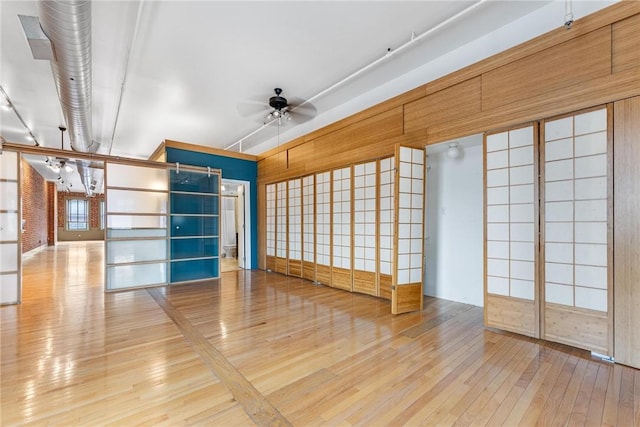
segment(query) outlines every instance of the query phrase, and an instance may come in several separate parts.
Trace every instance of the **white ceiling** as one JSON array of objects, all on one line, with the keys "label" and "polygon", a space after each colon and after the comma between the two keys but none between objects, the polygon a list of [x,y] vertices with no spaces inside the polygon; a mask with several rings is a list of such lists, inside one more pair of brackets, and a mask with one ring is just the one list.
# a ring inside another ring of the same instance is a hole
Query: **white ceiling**
[{"label": "white ceiling", "polygon": [[[238,108],[255,99],[267,101],[274,87],[283,87],[283,96],[308,99],[408,41],[412,33],[421,34],[477,2],[471,1],[148,1],[92,1],[93,90],[92,111],[93,139],[101,143],[100,153],[146,159],[165,138],[224,149],[261,126],[260,119],[243,117]],[[256,154],[407,90],[562,25],[565,1],[490,1],[363,74],[314,101],[318,116],[302,125],[287,123],[280,130],[280,141],[275,138],[278,126],[270,126],[243,142],[243,151]],[[61,147],[59,127],[64,121],[48,61],[34,61],[16,15],[38,15],[36,1],[0,1],[0,83],[42,146]],[[0,134],[10,141],[29,144],[24,129],[12,111],[1,110]],[[609,5],[611,1],[573,0],[575,19]]]}]

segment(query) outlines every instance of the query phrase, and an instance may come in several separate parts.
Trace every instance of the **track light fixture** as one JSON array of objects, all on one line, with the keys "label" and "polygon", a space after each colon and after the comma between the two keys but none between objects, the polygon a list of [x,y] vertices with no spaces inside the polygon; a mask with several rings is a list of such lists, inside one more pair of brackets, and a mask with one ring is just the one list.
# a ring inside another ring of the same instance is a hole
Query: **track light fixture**
[{"label": "track light fixture", "polygon": [[572,10],[572,0],[565,0],[565,9],[564,26],[565,26],[567,30],[571,29],[574,21]]},{"label": "track light fixture", "polygon": [[25,129],[27,135],[27,139],[34,142],[35,146],[40,146],[40,144],[35,137],[32,131],[17,110],[15,106],[2,86],[0,86],[0,94],[4,97],[5,101],[2,106],[3,109],[12,110]]}]

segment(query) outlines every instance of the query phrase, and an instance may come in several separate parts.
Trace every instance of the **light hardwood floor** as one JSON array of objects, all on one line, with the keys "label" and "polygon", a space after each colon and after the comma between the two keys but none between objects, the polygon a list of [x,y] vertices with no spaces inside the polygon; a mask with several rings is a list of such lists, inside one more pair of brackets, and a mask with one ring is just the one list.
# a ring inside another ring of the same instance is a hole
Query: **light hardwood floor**
[{"label": "light hardwood floor", "polygon": [[481,308],[436,299],[426,299],[424,311],[392,317],[387,301],[315,285],[310,282],[261,271],[232,271],[209,283],[104,294],[102,243],[64,243],[24,258],[23,305],[1,307],[1,424],[112,425],[387,425],[640,425],[640,371],[591,359],[584,351],[483,328]]}]

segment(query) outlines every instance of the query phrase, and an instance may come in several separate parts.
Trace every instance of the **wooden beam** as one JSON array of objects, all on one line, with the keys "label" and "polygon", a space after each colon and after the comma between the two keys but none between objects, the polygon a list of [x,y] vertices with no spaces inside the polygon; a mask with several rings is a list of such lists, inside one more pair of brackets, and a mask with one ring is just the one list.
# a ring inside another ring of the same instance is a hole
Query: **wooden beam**
[{"label": "wooden beam", "polygon": [[210,147],[189,143],[171,140],[165,140],[163,145],[167,148],[173,148],[190,151],[227,157],[253,161],[257,161],[258,157],[250,154],[230,151],[216,148]]}]

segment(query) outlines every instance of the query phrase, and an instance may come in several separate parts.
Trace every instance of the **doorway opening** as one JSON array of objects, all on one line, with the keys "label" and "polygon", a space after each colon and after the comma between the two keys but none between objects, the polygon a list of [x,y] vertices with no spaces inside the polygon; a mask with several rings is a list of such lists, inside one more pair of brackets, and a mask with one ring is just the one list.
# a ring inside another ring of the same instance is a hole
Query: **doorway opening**
[{"label": "doorway opening", "polygon": [[221,223],[220,251],[221,261],[221,272],[231,271],[250,268],[251,262],[250,256],[251,252],[250,244],[251,240],[250,231],[250,208],[249,204],[250,196],[250,186],[248,181],[222,179],[221,196],[221,209],[220,213]]},{"label": "doorway opening", "polygon": [[483,307],[483,192],[483,134],[478,134],[467,137],[427,146],[427,175],[425,239],[425,295]]},{"label": "doorway opening", "polygon": [[[55,155],[23,154],[19,155],[21,177],[20,191],[17,196],[21,206],[19,230],[19,249],[21,261],[20,301],[28,301],[48,295],[58,295],[82,289],[88,293],[95,291],[102,292],[104,285],[104,262],[105,214],[106,210],[103,183],[104,163],[99,161],[87,161],[65,156]],[[79,173],[79,169],[84,171],[85,181],[90,177],[90,192],[86,190]]]}]

